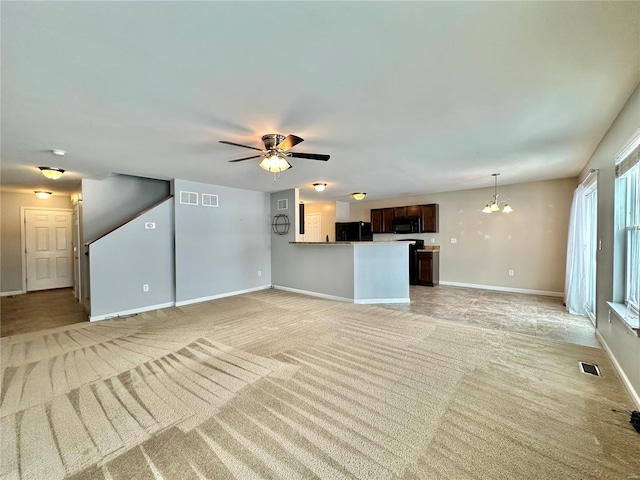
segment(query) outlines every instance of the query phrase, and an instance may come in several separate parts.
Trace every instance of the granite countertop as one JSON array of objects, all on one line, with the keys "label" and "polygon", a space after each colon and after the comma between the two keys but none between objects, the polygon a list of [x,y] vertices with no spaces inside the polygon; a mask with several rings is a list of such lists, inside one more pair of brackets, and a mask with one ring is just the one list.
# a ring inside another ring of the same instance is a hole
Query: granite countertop
[{"label": "granite countertop", "polygon": [[405,244],[395,241],[387,241],[389,242],[381,241],[339,241],[337,242],[289,242],[289,244],[302,245],[362,245],[369,246],[392,245],[399,246]]},{"label": "granite countertop", "polygon": [[440,246],[438,245],[425,245],[424,248],[415,250],[418,252],[423,252],[440,251]]}]

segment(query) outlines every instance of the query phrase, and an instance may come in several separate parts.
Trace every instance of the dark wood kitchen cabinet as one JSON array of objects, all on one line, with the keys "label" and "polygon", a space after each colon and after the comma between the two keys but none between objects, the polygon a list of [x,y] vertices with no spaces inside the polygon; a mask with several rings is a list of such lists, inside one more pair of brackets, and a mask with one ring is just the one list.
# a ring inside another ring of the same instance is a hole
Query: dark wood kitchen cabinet
[{"label": "dark wood kitchen cabinet", "polygon": [[383,233],[393,233],[393,219],[395,216],[394,208],[382,208],[383,226]]},{"label": "dark wood kitchen cabinet", "polygon": [[439,230],[439,208],[438,204],[427,204],[425,205],[415,205],[411,206],[371,209],[370,213],[372,233],[393,233],[393,228],[392,224],[394,218],[420,217],[421,221],[421,233],[437,233]]},{"label": "dark wood kitchen cabinet", "polygon": [[421,208],[418,204],[414,206],[408,206],[404,207],[406,217],[417,217],[421,216]]},{"label": "dark wood kitchen cabinet", "polygon": [[392,228],[392,221],[394,217],[394,208],[384,208],[380,209],[371,209],[371,213],[370,213],[372,233],[393,233]]},{"label": "dark wood kitchen cabinet", "polygon": [[439,284],[439,251],[419,251],[417,255],[418,259],[418,277],[417,282],[419,285],[434,286]]},{"label": "dark wood kitchen cabinet", "polygon": [[419,205],[422,230],[422,232],[427,233],[437,233],[439,230],[439,208],[438,204],[429,204],[425,205]]},{"label": "dark wood kitchen cabinet", "polygon": [[370,218],[372,233],[382,233],[383,229],[383,222],[382,209],[370,209]]}]

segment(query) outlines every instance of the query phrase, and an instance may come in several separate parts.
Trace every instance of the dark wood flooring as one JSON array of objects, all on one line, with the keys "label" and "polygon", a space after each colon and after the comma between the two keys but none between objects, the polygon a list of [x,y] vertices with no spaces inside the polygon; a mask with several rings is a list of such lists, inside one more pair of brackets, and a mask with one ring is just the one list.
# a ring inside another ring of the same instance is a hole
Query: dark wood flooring
[{"label": "dark wood flooring", "polygon": [[30,292],[26,294],[0,298],[0,336],[2,337],[31,332],[88,321],[88,316],[83,307],[75,298],[71,288],[58,289]]}]

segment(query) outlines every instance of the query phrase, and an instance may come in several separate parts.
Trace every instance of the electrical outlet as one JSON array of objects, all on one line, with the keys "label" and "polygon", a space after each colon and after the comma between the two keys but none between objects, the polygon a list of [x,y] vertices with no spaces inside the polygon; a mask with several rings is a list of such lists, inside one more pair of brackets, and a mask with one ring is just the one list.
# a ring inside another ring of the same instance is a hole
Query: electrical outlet
[{"label": "electrical outlet", "polygon": [[143,287],[143,292],[148,292],[149,290],[149,284],[143,284],[142,289]]},{"label": "electrical outlet", "polygon": [[510,276],[514,276],[514,270],[509,269],[511,270],[508,271],[508,275]]},{"label": "electrical outlet", "polygon": [[457,238],[453,238],[452,236],[451,241],[451,243],[454,244],[458,243],[457,242]]},{"label": "electrical outlet", "polygon": [[258,277],[261,277],[262,273],[261,270],[258,270]]},{"label": "electrical outlet", "polygon": [[430,240],[432,244],[435,244],[436,242],[435,238],[431,238]]}]

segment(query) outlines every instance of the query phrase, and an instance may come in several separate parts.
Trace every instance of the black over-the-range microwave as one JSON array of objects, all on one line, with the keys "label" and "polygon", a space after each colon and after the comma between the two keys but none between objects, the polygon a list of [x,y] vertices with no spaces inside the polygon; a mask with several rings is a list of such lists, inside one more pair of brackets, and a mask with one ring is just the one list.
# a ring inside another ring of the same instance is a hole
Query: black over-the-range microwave
[{"label": "black over-the-range microwave", "polygon": [[401,217],[399,218],[394,218],[392,221],[392,227],[393,233],[400,234],[421,233],[421,221],[420,217]]}]

